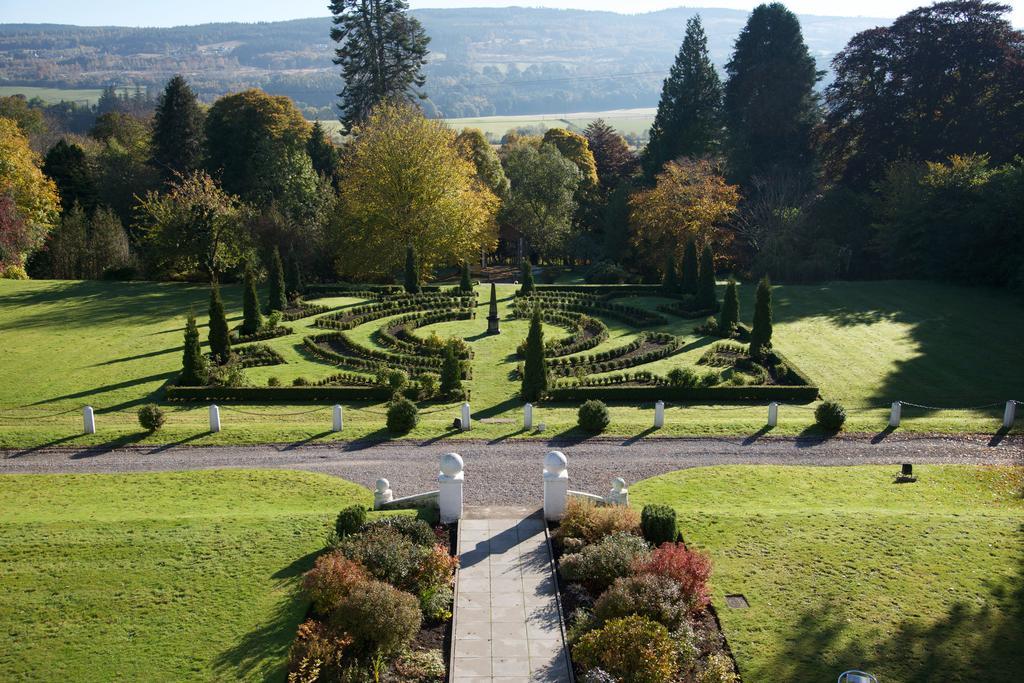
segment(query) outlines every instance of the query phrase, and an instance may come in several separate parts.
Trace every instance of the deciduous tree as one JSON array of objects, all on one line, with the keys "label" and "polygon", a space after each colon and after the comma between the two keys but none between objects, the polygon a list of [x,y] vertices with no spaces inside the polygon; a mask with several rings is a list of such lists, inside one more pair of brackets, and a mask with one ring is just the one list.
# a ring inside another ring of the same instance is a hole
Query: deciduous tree
[{"label": "deciduous tree", "polygon": [[545,132],[542,143],[550,144],[557,148],[559,152],[579,169],[581,178],[581,187],[589,190],[596,188],[598,181],[597,168],[594,156],[589,146],[588,139],[584,136],[562,128],[551,128]]},{"label": "deciduous tree", "polygon": [[575,195],[583,177],[577,166],[567,159],[551,144],[534,145],[527,141],[519,141],[509,147],[504,162],[506,172],[511,182],[511,194],[503,206],[503,221],[514,227],[528,240],[530,247],[546,257],[562,254],[572,232],[572,219],[577,206]]},{"label": "deciduous tree", "polygon": [[595,162],[597,175],[602,188],[606,193],[612,191],[624,180],[630,177],[635,171],[638,161],[636,155],[630,150],[626,141],[618,132],[603,120],[599,118],[591,122],[584,131]]},{"label": "deciduous tree", "polygon": [[11,231],[1,239],[9,248],[16,244],[22,244],[24,249],[16,259],[11,253],[5,258],[13,265],[21,265],[27,253],[41,247],[48,233],[56,224],[60,213],[59,196],[54,182],[45,176],[40,168],[40,160],[30,147],[27,139],[15,121],[0,117],[0,196],[9,196],[13,202],[14,209],[9,214],[16,213],[18,219],[7,221],[6,229]]},{"label": "deciduous tree", "polygon": [[478,178],[498,197],[502,199],[508,196],[510,184],[497,154],[479,129],[466,128],[457,136],[456,140],[462,155],[473,163],[477,171]]}]

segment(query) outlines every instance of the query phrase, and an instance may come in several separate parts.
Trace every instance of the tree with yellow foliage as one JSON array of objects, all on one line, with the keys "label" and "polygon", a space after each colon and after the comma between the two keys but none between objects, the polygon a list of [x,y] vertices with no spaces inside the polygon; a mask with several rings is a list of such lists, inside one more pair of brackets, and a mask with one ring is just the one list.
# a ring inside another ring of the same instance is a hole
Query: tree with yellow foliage
[{"label": "tree with yellow foliage", "polygon": [[721,225],[735,213],[740,198],[736,186],[727,184],[713,163],[707,160],[685,160],[666,164],[662,173],[658,174],[655,187],[635,194],[630,202],[631,241],[637,252],[640,261],[652,270],[659,270],[665,266],[666,254],[671,254],[676,262],[680,260],[686,242],[692,238],[705,243],[713,230]]},{"label": "tree with yellow foliage", "polygon": [[30,148],[28,140],[21,130],[17,122],[8,118],[0,118],[0,197],[6,197],[5,220],[0,221],[0,259],[4,267],[21,267],[27,254],[42,246],[49,232],[57,222],[60,210],[59,197],[55,183],[44,175],[40,167],[41,161],[36,153]]},{"label": "tree with yellow foliage", "polygon": [[476,166],[462,155],[455,134],[440,120],[425,118],[420,110],[410,103],[392,100],[378,106],[358,129],[344,156],[339,193],[341,210],[330,229],[336,249],[336,267],[341,275],[360,278],[388,276],[402,270],[408,248],[415,250],[420,271],[426,280],[434,267],[461,263],[477,254],[482,247],[490,251],[496,244],[496,214],[500,205],[497,196],[478,179]]},{"label": "tree with yellow foliage", "polygon": [[597,168],[594,155],[590,147],[588,139],[584,136],[562,128],[553,128],[546,131],[543,137],[543,142],[554,145],[564,157],[573,162],[579,169],[582,175],[581,189],[594,189],[598,183]]}]

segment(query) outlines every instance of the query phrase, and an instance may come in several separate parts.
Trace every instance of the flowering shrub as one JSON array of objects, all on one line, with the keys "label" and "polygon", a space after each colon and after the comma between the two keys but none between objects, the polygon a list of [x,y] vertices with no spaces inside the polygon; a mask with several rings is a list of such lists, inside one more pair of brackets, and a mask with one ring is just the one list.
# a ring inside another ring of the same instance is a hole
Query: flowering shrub
[{"label": "flowering shrub", "polygon": [[458,565],[458,559],[451,556],[443,546],[439,544],[434,546],[424,554],[419,564],[416,582],[418,593],[422,595],[439,587],[449,585],[452,579],[454,572]]},{"label": "flowering shrub", "polygon": [[697,683],[736,683],[739,679],[734,671],[731,661],[724,655],[720,653],[715,653],[708,657],[704,665],[704,669],[699,673],[696,679]]},{"label": "flowering shrub", "polygon": [[331,628],[322,622],[308,620],[300,625],[289,652],[289,670],[295,672],[308,671],[310,665],[320,669],[320,674],[327,674],[331,671],[336,671],[341,665],[344,653],[352,643],[352,638],[344,633]]},{"label": "flowering shrub", "polygon": [[648,556],[637,561],[633,567],[634,572],[641,574],[652,574],[673,579],[679,584],[687,603],[689,612],[696,612],[706,607],[709,601],[709,596],[707,583],[711,573],[711,562],[706,554],[689,550],[681,543],[665,543],[655,550]]},{"label": "flowering shrub", "polygon": [[685,621],[689,605],[679,583],[668,577],[651,574],[618,578],[612,586],[599,597],[594,608],[594,614],[599,623],[605,623],[614,619],[635,615],[644,616],[664,626],[671,631],[678,629]]},{"label": "flowering shrub", "polygon": [[591,501],[575,498],[568,501],[567,507],[556,536],[562,540],[577,538],[592,544],[613,533],[637,533],[640,526],[640,516],[634,509],[622,506],[597,506]]},{"label": "flowering shrub", "polygon": [[315,611],[320,614],[327,614],[336,609],[355,586],[368,580],[369,576],[363,566],[344,557],[339,552],[331,552],[317,558],[312,569],[305,573],[302,586],[305,593],[312,603]]},{"label": "flowering shrub", "polygon": [[560,567],[564,579],[568,582],[580,583],[593,593],[597,594],[605,590],[618,578],[629,575],[632,565],[647,558],[649,548],[643,539],[635,535],[627,533],[617,533],[606,537],[599,542],[585,547],[579,552],[562,558]]},{"label": "flowering shrub", "polygon": [[628,681],[632,683],[665,683],[672,680],[678,671],[675,644],[666,628],[642,616],[630,616],[608,622],[604,627],[583,636],[573,648],[573,658],[586,670],[601,669],[617,681]]}]

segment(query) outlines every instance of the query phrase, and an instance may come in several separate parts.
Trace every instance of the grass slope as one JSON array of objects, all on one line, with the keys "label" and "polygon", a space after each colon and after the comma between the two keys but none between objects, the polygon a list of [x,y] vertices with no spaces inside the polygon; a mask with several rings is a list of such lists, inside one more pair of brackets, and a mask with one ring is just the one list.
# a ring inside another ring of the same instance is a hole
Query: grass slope
[{"label": "grass slope", "polygon": [[281,680],[288,647],[306,607],[296,597],[297,577],[310,566],[338,509],[353,503],[371,504],[373,495],[364,488],[337,478],[302,472],[237,470],[125,475],[12,475],[0,478],[0,585],[0,628],[6,643],[0,654],[0,676],[6,680],[147,681],[216,680]]},{"label": "grass slope", "polygon": [[[171,405],[166,428],[153,437],[140,432],[134,413],[141,403],[159,400],[161,387],[178,373],[185,314],[191,306],[204,324],[208,290],[200,286],[165,283],[0,281],[0,354],[6,374],[0,385],[0,447],[31,447],[43,445],[147,442],[204,444],[384,437],[382,406],[347,406],[345,434],[330,434],[330,406],[225,406],[223,433],[207,435],[205,406]],[[1024,367],[1006,362],[1004,354],[1024,337],[1024,309],[1006,293],[917,282],[869,282],[775,288],[775,343],[819,385],[824,397],[844,402],[850,413],[848,430],[875,433],[885,426],[890,401],[897,399],[930,406],[959,407],[993,404],[981,410],[951,411],[905,407],[903,431],[994,432],[998,428],[1004,400],[1018,397],[1024,382]],[[470,436],[483,439],[522,436],[518,383],[508,377],[516,362],[515,347],[526,337],[526,322],[509,319],[514,285],[498,285],[503,334],[495,337],[484,335],[488,296],[482,286],[477,320],[440,323],[422,331],[466,337],[475,348],[474,377],[469,383],[476,422]],[[764,406],[669,406],[661,435],[753,434],[764,426]],[[288,385],[294,377],[319,378],[335,371],[303,350],[301,338],[312,331],[312,317],[289,323],[295,334],[269,341],[286,359],[288,364],[247,370],[251,382],[262,385],[272,375]],[[663,374],[676,365],[693,365],[715,340],[692,334],[694,322],[674,317],[661,330],[686,337],[685,352],[641,367]],[[614,406],[611,433],[630,437],[650,430],[651,406]],[[457,406],[430,406],[412,436],[425,439],[448,433]],[[543,406],[536,413],[551,433],[574,433],[575,406]],[[813,423],[812,406],[783,407],[775,434],[799,434]],[[639,332],[613,320],[606,320],[612,334],[595,352],[625,344]],[[80,408],[87,403],[98,409],[98,435],[80,437]],[[232,325],[240,321],[240,289],[230,285],[223,290]],[[381,319],[353,329],[349,335],[368,344]],[[754,287],[741,287],[741,318],[749,323]],[[620,301],[652,309],[666,300],[653,297]],[[355,305],[356,299],[340,298],[325,301],[338,306]],[[548,326],[549,335],[565,335],[565,330]]]},{"label": "grass slope", "polygon": [[[918,484],[893,484],[894,467],[805,468],[791,467],[717,467],[680,471],[646,480],[631,487],[633,505],[664,503],[676,508],[686,541],[709,552],[714,562],[713,599],[745,680],[829,681],[851,667],[871,671],[882,681],[1016,681],[1024,661],[1024,477],[1020,468],[918,467]],[[751,604],[748,610],[727,609],[723,596],[742,592]]]}]

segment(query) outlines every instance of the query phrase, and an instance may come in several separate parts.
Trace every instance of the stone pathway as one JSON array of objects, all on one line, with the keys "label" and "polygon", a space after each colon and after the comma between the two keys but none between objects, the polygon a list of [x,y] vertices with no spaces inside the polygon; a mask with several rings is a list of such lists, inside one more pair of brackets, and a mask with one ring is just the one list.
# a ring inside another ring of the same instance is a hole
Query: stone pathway
[{"label": "stone pathway", "polygon": [[453,683],[569,683],[570,677],[561,628],[552,563],[546,540],[544,522],[539,514],[525,517],[511,517],[496,510],[501,518],[473,519],[472,513],[460,521],[460,569],[455,621]]}]

